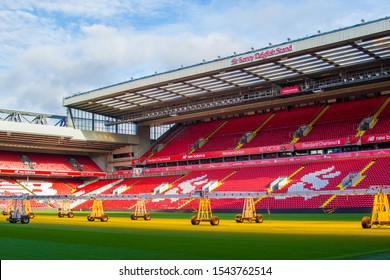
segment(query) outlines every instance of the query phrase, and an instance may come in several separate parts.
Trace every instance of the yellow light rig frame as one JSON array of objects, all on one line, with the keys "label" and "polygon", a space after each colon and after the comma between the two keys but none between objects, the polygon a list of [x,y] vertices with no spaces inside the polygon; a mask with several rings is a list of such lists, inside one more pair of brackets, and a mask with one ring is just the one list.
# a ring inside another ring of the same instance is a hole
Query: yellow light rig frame
[{"label": "yellow light rig frame", "polygon": [[58,217],[62,218],[66,215],[68,218],[72,218],[74,217],[74,213],[71,210],[70,204],[70,200],[62,200],[61,204],[61,208],[60,208],[58,213]]},{"label": "yellow light rig frame", "polygon": [[87,216],[87,220],[90,221],[95,221],[93,220],[98,219],[102,222],[107,222],[109,218],[109,216],[105,214],[104,213],[102,202],[102,200],[94,199],[93,204],[91,209],[91,213]]},{"label": "yellow light rig frame", "polygon": [[28,218],[32,219],[36,216],[35,215],[32,211],[31,208],[31,204],[30,200],[26,200],[28,199],[24,200],[23,201],[24,207],[26,214],[30,217]]},{"label": "yellow light rig frame", "polygon": [[145,200],[143,199],[138,199],[135,206],[135,211],[130,215],[131,220],[136,220],[141,217],[142,218],[147,221],[152,219],[150,213],[147,212],[146,207]]},{"label": "yellow light rig frame", "polygon": [[383,193],[381,192],[383,191],[378,191],[374,198],[374,202],[373,206],[372,215],[371,217],[366,216],[362,218],[362,227],[365,228],[371,228],[373,224],[379,227],[384,225],[389,226],[390,224],[390,212],[388,199],[387,194]]},{"label": "yellow light rig frame", "polygon": [[212,211],[210,199],[209,197],[200,197],[199,203],[198,212],[197,216],[192,216],[191,221],[192,225],[198,225],[202,221],[209,221],[211,225],[215,226],[220,224],[219,223],[219,219],[217,216],[213,216]]},{"label": "yellow light rig frame", "polygon": [[245,220],[249,221],[250,222],[254,221],[257,223],[262,223],[263,221],[264,220],[262,215],[261,214],[257,214],[256,211],[254,200],[252,197],[247,197],[246,199],[245,197],[242,214],[237,214],[235,218],[235,219],[237,223],[241,223]]}]

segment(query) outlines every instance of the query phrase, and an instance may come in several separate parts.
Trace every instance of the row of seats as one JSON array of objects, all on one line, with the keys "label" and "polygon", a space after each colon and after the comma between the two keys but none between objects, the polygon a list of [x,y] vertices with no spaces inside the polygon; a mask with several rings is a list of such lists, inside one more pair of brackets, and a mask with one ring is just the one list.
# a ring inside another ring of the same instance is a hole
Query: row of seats
[{"label": "row of seats", "polygon": [[[187,125],[170,139],[164,139],[160,142],[164,146],[160,151],[153,154],[149,152],[142,158],[187,154],[191,152],[199,153],[212,151],[233,149],[237,147],[242,136],[248,132],[255,132],[254,138],[241,147],[248,148],[289,143],[293,140],[296,131],[303,125],[308,125],[314,121],[313,126],[309,133],[298,140],[302,142],[317,141],[338,138],[346,138],[357,134],[360,122],[365,118],[373,116],[386,99],[385,95],[373,98],[336,103],[328,105],[316,105],[296,108],[268,113],[237,117],[224,120],[211,121]],[[388,105],[379,116],[379,120],[375,126],[367,131],[368,134],[389,132],[390,122],[390,105]],[[207,140],[205,144],[194,150],[193,146],[196,141],[203,138]]]},{"label": "row of seats", "polygon": [[380,134],[389,133],[390,129],[390,100],[388,100],[388,104],[387,105],[381,112],[378,116],[378,121],[371,129],[367,130],[365,134],[367,135],[371,135]]},{"label": "row of seats", "polygon": [[187,127],[184,126],[179,124],[174,126],[163,135],[160,137],[159,142],[157,145],[152,146],[143,156],[142,158],[145,159],[154,155],[154,153],[156,153],[157,152],[153,150],[161,143],[166,143],[173,139],[174,137],[180,133],[181,133],[181,131]]},{"label": "row of seats", "polygon": [[[373,185],[390,185],[390,177],[383,172],[390,163],[390,157],[381,157],[379,158],[345,159],[320,162],[308,162],[304,164],[288,164],[237,168],[194,171],[182,176],[174,176],[142,178],[132,178],[117,185],[125,184],[127,186],[123,194],[153,193],[154,189],[163,183],[169,184],[169,188],[161,193],[166,194],[188,194],[202,189],[207,186],[213,186],[213,192],[248,192],[265,191],[269,188],[271,183],[279,178],[287,181],[271,191],[274,193],[285,194],[284,197],[272,198],[264,198],[258,201],[256,205],[258,209],[271,208],[275,209],[298,208],[320,208],[332,195],[326,195],[307,197],[295,196],[293,192],[309,190],[315,191],[324,190],[339,190],[343,188],[341,182],[352,174],[361,174],[360,179],[353,185],[345,185],[344,188],[366,189]],[[156,210],[179,209],[197,209],[198,199],[182,198],[172,199],[153,199],[147,201],[147,208]],[[345,208],[360,207],[371,207],[373,196],[358,195],[360,196],[337,197],[329,202],[325,207],[341,207]],[[243,199],[214,199],[212,203],[214,209],[242,209]],[[136,201],[126,201],[115,200],[111,201],[104,201],[104,206],[110,209],[128,209],[134,206]],[[91,202],[85,202],[76,209],[86,209],[91,206]],[[101,180],[101,187],[110,184],[110,180]],[[108,189],[102,194],[111,194],[114,189]],[[218,185],[209,184],[218,180]],[[358,197],[365,198],[360,201]]]},{"label": "row of seats", "polygon": [[[41,179],[32,179],[28,180],[16,178],[2,178],[0,181],[0,195],[18,195],[23,194],[46,195],[68,195],[80,185],[84,182],[77,179],[68,178],[64,179],[47,178]],[[31,200],[31,208],[58,208],[60,204],[58,203],[48,203]],[[0,207],[4,209],[6,205],[6,201],[0,201]]]},{"label": "row of seats", "polygon": [[[303,165],[299,164],[289,164],[226,169],[195,171],[182,175],[155,177],[133,178],[123,180],[105,179],[86,184],[74,179],[52,179],[23,181],[14,179],[1,179],[0,184],[1,193],[13,193],[16,189],[20,192],[31,192],[37,195],[74,194],[85,195],[95,192],[103,194],[112,194],[120,187],[124,187],[123,194],[153,193],[154,189],[164,183],[169,184],[169,188],[162,193],[167,194],[187,194],[201,189],[213,182],[218,181],[220,185],[213,185],[214,192],[245,192],[266,191],[272,182],[281,177],[290,180],[287,184],[283,185],[279,190],[275,189],[271,192],[287,194],[281,198],[264,198],[258,201],[256,205],[257,209],[314,208],[320,208],[331,196],[327,195],[304,197],[289,195],[295,191],[310,190],[339,190],[340,182],[351,173],[361,173],[361,178],[356,185],[347,187],[354,188],[362,188],[366,189],[374,185],[390,185],[390,177],[384,172],[390,163],[390,157],[370,158],[343,160],[334,160],[326,162],[309,162]],[[148,209],[162,210],[173,209],[197,209],[198,200],[188,198],[156,199],[148,200],[147,205]],[[325,207],[336,208],[372,207],[373,195],[359,195],[357,196],[338,196],[329,202]],[[242,209],[243,199],[214,199],[212,203],[214,209]],[[134,206],[136,201],[106,200],[103,205],[107,209],[128,209]],[[89,209],[92,205],[92,201],[87,201],[78,205],[75,209]],[[21,185],[27,187],[22,189]]]},{"label": "row of seats", "polygon": [[308,135],[300,139],[301,142],[316,141],[327,139],[342,138],[346,138],[350,136],[355,136],[360,123],[364,118],[373,116],[385,99],[385,97],[380,97],[376,98],[366,99],[332,104],[325,112],[315,123],[312,130]]},{"label": "row of seats", "polygon": [[274,192],[285,193],[297,191],[308,190],[318,191],[319,190],[334,190],[341,183],[344,178],[349,177],[349,174],[355,174],[360,172],[372,159],[362,158],[364,159],[354,159],[323,162],[316,162],[305,165],[293,176],[291,176],[289,183],[279,190]]},{"label": "row of seats", "polygon": [[[31,169],[43,171],[49,171],[70,172],[74,171],[93,172],[102,172],[101,168],[90,158],[88,156],[72,155],[51,154],[37,153],[32,153],[30,152],[26,153],[7,151],[0,151],[0,168],[7,169],[15,169],[20,170],[27,169]],[[77,163],[79,168],[71,164],[71,162]]]},{"label": "row of seats", "polygon": [[159,157],[171,155],[183,154],[187,154],[193,149],[192,146],[195,142],[201,138],[205,138],[206,137],[215,130],[221,125],[223,124],[223,121],[219,120],[221,121],[204,122],[197,124],[192,124],[185,127],[172,137],[171,139],[167,140],[168,144],[161,150],[153,154],[153,156]]},{"label": "row of seats", "polygon": [[225,150],[236,147],[244,133],[253,131],[257,129],[271,114],[256,114],[243,117],[238,117],[229,119],[216,133],[209,138],[205,145],[196,150],[197,153],[208,152],[218,150]]},{"label": "row of seats", "polygon": [[293,109],[288,111],[282,111],[275,113],[273,117],[259,130],[255,138],[251,141],[245,144],[244,144],[243,148],[250,148],[262,146],[275,145],[281,144],[288,143],[294,138],[294,134],[300,126],[308,124],[320,113],[324,106],[310,106]]},{"label": "row of seats", "polygon": [[38,195],[66,195],[70,194],[77,189],[77,187],[84,183],[80,180],[71,178],[57,179],[53,178],[35,179],[28,179],[30,180],[15,178],[4,178],[0,180],[0,193],[9,193],[7,194],[15,193],[13,194],[28,193]]}]

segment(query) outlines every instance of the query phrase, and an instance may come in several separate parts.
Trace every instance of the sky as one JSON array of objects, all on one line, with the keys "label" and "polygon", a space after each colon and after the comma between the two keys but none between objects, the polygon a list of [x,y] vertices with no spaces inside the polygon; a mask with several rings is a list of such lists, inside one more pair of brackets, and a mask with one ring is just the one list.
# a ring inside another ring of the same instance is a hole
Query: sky
[{"label": "sky", "polygon": [[209,60],[249,51],[252,47],[256,49],[267,47],[269,43],[276,44],[316,34],[318,30],[325,32],[359,24],[363,18],[366,22],[390,16],[390,0],[342,1],[331,0],[323,1],[314,1],[302,0],[288,1],[276,0],[269,1],[257,0],[83,0],[0,0],[0,109],[4,109],[63,115],[67,113],[62,104],[64,97],[137,78],[176,69]]}]

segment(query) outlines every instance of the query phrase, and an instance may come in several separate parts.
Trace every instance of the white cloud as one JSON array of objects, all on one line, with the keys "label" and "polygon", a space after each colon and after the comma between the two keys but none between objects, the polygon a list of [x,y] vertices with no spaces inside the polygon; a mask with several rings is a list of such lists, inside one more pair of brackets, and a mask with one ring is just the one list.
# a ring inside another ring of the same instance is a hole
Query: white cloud
[{"label": "white cloud", "polygon": [[3,108],[54,113],[64,113],[62,106],[62,98],[80,91],[85,91],[139,77],[173,69],[198,63],[203,59],[212,60],[219,56],[223,57],[248,50],[252,47],[258,48],[267,46],[268,42],[281,43],[289,37],[295,39],[314,34],[319,30],[324,32],[359,23],[360,19],[371,20],[385,16],[380,13],[390,10],[390,4],[386,1],[366,1],[356,6],[355,2],[330,0],[321,2],[305,1],[232,1],[170,1],[91,0],[87,1],[29,0],[20,1],[4,0],[0,2],[0,94]]}]

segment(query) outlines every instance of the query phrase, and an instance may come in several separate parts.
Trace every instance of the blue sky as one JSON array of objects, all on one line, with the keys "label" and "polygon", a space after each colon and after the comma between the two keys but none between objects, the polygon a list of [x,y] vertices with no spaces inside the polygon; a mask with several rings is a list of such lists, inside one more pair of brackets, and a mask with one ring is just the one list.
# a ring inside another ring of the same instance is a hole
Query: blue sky
[{"label": "blue sky", "polygon": [[365,1],[304,1],[204,0],[200,1],[168,0],[34,0],[0,0],[0,91],[1,103],[0,108],[7,109],[65,115],[65,110],[62,106],[62,98],[73,94],[98,88],[151,74],[176,69],[183,65],[187,66],[208,60],[248,51],[251,47],[258,48],[266,47],[270,42],[274,44],[285,42],[287,38],[295,39],[316,34],[318,29],[324,32],[357,24],[363,19],[369,21],[389,16],[390,4],[389,0]]}]

